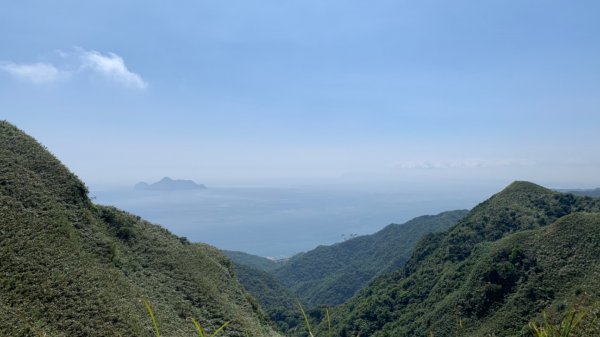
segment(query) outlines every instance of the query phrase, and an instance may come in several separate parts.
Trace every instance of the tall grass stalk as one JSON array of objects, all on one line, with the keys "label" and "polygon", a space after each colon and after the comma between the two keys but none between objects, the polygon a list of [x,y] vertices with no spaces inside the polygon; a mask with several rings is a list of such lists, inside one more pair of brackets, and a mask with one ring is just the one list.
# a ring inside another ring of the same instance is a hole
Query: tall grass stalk
[{"label": "tall grass stalk", "polygon": [[326,314],[328,326],[328,337],[331,337],[331,321],[330,317],[329,310],[330,309],[326,308]]},{"label": "tall grass stalk", "polygon": [[[198,322],[194,318],[190,318],[199,336],[200,337],[214,337],[221,332],[224,328],[230,324],[230,321],[228,321],[223,324],[216,330],[211,335],[207,335],[207,334],[202,328]],[[156,337],[161,337],[160,332],[154,315],[148,300],[144,300],[144,303],[153,325]],[[246,334],[247,336],[247,331]]]},{"label": "tall grass stalk", "polygon": [[[312,331],[310,323],[307,315],[302,305],[298,299],[297,303],[305,322],[307,328],[309,333],[309,337],[315,337],[315,336]],[[330,309],[326,308],[326,316],[328,327],[328,337],[332,336],[331,324],[331,320],[329,310]],[[359,335],[355,336],[359,337]]]},{"label": "tall grass stalk", "polygon": [[302,305],[298,299],[297,302],[297,303],[302,314],[309,333],[309,337],[314,337],[314,335],[312,332],[310,323],[308,318]]},{"label": "tall grass stalk", "polygon": [[578,336],[578,332],[581,332],[581,328],[585,329],[587,328],[594,327],[598,321],[598,316],[590,310],[582,309],[578,303],[567,311],[567,312],[558,323],[552,323],[545,312],[542,313],[543,321],[539,326],[536,322],[530,322],[529,325],[530,330],[535,337],[565,337]]},{"label": "tall grass stalk", "polygon": [[[196,332],[198,332],[198,336],[201,337],[206,337],[206,334],[200,325],[200,323],[194,319],[192,317],[192,323],[194,323],[194,328],[196,328]],[[213,337],[217,335],[222,330],[227,326],[228,326],[230,322],[225,322],[211,335],[208,337]]]},{"label": "tall grass stalk", "polygon": [[145,306],[153,324],[154,330],[157,337],[160,337],[160,334],[158,326],[154,315],[149,302],[148,300],[144,300],[144,302]]}]

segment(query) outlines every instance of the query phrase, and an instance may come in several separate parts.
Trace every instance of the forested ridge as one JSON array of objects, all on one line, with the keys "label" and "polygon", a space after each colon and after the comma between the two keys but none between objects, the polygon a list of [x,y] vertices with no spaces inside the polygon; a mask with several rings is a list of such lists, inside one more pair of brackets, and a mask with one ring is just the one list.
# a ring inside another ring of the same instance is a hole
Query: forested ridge
[{"label": "forested ridge", "polygon": [[598,279],[600,272],[600,200],[555,192],[529,182],[515,182],[499,193],[477,206],[462,220],[448,231],[425,236],[416,247],[412,256],[403,268],[370,284],[356,296],[333,312],[333,332],[337,336],[465,336],[532,336],[527,326],[529,321],[538,318],[542,309],[560,315],[584,293],[594,302],[600,294]]}]

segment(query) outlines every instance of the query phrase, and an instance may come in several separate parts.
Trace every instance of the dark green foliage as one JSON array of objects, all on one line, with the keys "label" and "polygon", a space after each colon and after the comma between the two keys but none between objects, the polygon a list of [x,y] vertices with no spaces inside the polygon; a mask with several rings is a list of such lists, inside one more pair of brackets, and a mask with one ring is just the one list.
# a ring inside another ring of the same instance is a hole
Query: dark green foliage
[{"label": "dark green foliage", "polygon": [[201,244],[190,244],[160,227],[114,208],[94,205],[88,200],[86,187],[37,142],[6,122],[0,122],[0,317],[0,336],[147,336],[153,331],[142,301],[149,298],[155,310],[157,320],[165,336],[192,336],[195,330],[188,317],[200,319],[209,331],[213,331],[226,321],[233,320],[222,335],[243,337],[246,330],[251,336],[276,336],[260,317],[260,312],[248,299],[235,277],[229,260],[214,248]]},{"label": "dark green foliage", "polygon": [[292,293],[278,280],[271,273],[236,264],[234,269],[238,278],[248,292],[255,295],[263,307],[268,308],[296,308],[296,301]]},{"label": "dark green foliage", "polygon": [[[248,292],[254,295],[263,309],[266,316],[279,331],[283,331],[287,337],[305,337],[307,332],[295,297],[272,273],[255,269],[244,265],[240,265],[236,264],[234,269],[238,278]],[[309,310],[308,315],[317,322],[319,321],[315,316],[320,317],[321,309],[317,310]]]},{"label": "dark green foliage", "polygon": [[349,298],[357,291],[375,277],[399,269],[410,255],[412,249],[420,237],[425,234],[449,228],[468,212],[460,210],[442,213],[434,216],[421,216],[401,225],[393,224],[374,234],[355,238],[330,246],[322,246],[306,253],[300,254],[287,261],[276,261],[240,252],[225,252],[236,265],[236,272],[244,287],[257,298],[269,318],[288,336],[307,336],[306,327],[298,312],[295,296],[308,305],[307,316],[313,323],[321,320],[326,306],[340,303]]},{"label": "dark green foliage", "polygon": [[300,322],[299,312],[298,311],[295,298],[291,292],[271,273],[265,271],[259,270],[243,265],[236,264],[234,269],[236,274],[246,290],[255,296],[269,319],[281,331],[289,331],[292,327],[297,327]]},{"label": "dark green foliage", "polygon": [[597,280],[600,271],[599,254],[600,247],[600,200],[557,193],[530,183],[516,182],[475,208],[461,221],[445,233],[428,235],[418,244],[412,257],[401,271],[377,280],[366,288],[357,296],[336,310],[333,316],[334,334],[341,337],[354,336],[358,333],[362,336],[427,336],[431,333],[435,336],[529,336],[527,322],[545,308],[565,308],[564,303],[570,303],[576,294],[584,291],[600,296]]},{"label": "dark green foliage", "polygon": [[418,217],[404,224],[391,224],[375,234],[357,237],[331,246],[321,246],[311,251],[293,257],[280,268],[275,271],[277,277],[305,302],[310,306],[339,304],[350,298],[359,290],[376,277],[396,270],[401,267],[410,256],[415,245],[422,236],[433,232],[445,230],[455,224],[468,212],[464,210],[458,210],[443,213],[433,216],[424,216]]}]

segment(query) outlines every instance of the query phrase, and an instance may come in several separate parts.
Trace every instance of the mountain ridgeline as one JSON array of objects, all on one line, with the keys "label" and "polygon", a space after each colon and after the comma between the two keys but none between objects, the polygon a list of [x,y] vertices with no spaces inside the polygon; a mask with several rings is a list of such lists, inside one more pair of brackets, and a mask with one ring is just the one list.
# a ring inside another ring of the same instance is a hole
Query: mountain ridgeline
[{"label": "mountain ridgeline", "polygon": [[163,336],[193,336],[194,330],[190,318],[195,318],[210,332],[225,322],[232,321],[223,331],[222,336],[279,336],[268,325],[256,303],[243,289],[235,277],[231,263],[221,252],[205,244],[194,244],[140,218],[117,209],[93,204],[88,197],[85,185],[37,142],[7,122],[0,122],[0,317],[0,336],[148,336],[152,334],[152,324],[143,303],[147,299],[152,307]]},{"label": "mountain ridgeline", "polygon": [[[402,225],[391,224],[377,233],[318,248],[285,261],[275,261],[238,252],[222,252],[206,244],[195,244],[141,218],[116,209],[91,203],[86,186],[35,140],[7,122],[0,122],[0,318],[0,336],[144,336],[155,335],[144,302],[151,303],[162,336],[192,336],[195,332],[190,318],[196,318],[210,333],[225,322],[230,321],[219,337],[274,337],[283,335],[273,329],[284,331],[287,336],[309,336],[297,306],[296,297],[308,307],[307,314],[318,336],[328,335],[329,325],[322,306],[330,306],[332,337],[483,336],[532,336],[527,324],[545,311],[551,319],[562,316],[570,305],[583,297],[600,307],[600,199],[553,191],[528,182],[515,182],[469,211],[452,211],[414,219]],[[600,336],[598,324],[581,336]]]},{"label": "mountain ridgeline", "polygon": [[[477,206],[462,220],[448,231],[426,235],[415,248],[412,256],[399,271],[379,278],[365,288],[357,295],[335,310],[333,316],[333,335],[342,337],[357,336],[388,337],[415,336],[531,336],[526,324],[543,310],[559,315],[583,293],[596,300],[600,294],[598,283],[600,268],[600,200],[555,192],[528,182],[515,182],[499,193]],[[327,330],[324,324],[320,329]]]},{"label": "mountain ridgeline", "polygon": [[433,215],[418,217],[403,224],[391,224],[375,234],[356,237],[330,246],[321,246],[308,252],[297,255],[285,261],[276,261],[240,252],[225,252],[235,264],[235,269],[241,283],[259,302],[274,323],[289,336],[308,336],[303,320],[298,314],[297,298],[307,307],[307,314],[312,317],[322,318],[323,311],[318,307],[337,305],[344,302],[378,276],[395,271],[401,267],[410,256],[414,247],[420,238],[426,234],[445,230],[454,225],[468,213],[464,209]]},{"label": "mountain ridgeline", "polygon": [[262,271],[273,271],[279,268],[284,265],[287,261],[287,259],[276,260],[268,258],[258,256],[250,254],[244,252],[223,250],[223,253],[229,257],[236,265],[242,265],[254,269]]},{"label": "mountain ridgeline", "polygon": [[281,267],[275,270],[275,275],[295,294],[307,304],[311,306],[324,305],[330,306],[343,303],[377,276],[395,271],[402,266],[411,255],[414,247],[420,238],[426,234],[445,230],[456,224],[468,212],[465,210],[457,210],[434,215],[421,216],[402,224],[392,224],[373,234],[356,237],[330,246],[321,246],[311,251],[294,256]]}]

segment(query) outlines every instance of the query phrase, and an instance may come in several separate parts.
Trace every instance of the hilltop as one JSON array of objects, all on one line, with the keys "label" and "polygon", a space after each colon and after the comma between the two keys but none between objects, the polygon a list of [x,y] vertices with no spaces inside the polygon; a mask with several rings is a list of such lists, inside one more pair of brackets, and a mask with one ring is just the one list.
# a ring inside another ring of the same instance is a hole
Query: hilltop
[{"label": "hilltop", "polygon": [[93,204],[88,197],[86,186],[41,145],[8,122],[0,122],[0,260],[0,336],[147,336],[151,333],[151,324],[142,301],[147,299],[151,303],[164,336],[192,336],[194,330],[189,318],[194,316],[210,332],[226,321],[233,321],[224,331],[223,336],[279,336],[268,326],[258,305],[243,289],[237,280],[231,262],[219,250],[204,244],[194,244],[138,217],[115,208]]},{"label": "hilltop", "polygon": [[600,260],[597,253],[600,249],[600,200],[555,192],[528,182],[516,182],[477,206],[463,219],[447,231],[425,236],[417,245],[411,257],[400,271],[378,278],[356,296],[335,310],[333,321],[334,335],[344,337],[360,335],[365,336],[470,336],[528,336],[527,322],[537,317],[541,309],[560,313],[581,294],[588,293],[598,299],[597,276],[600,272]]}]

